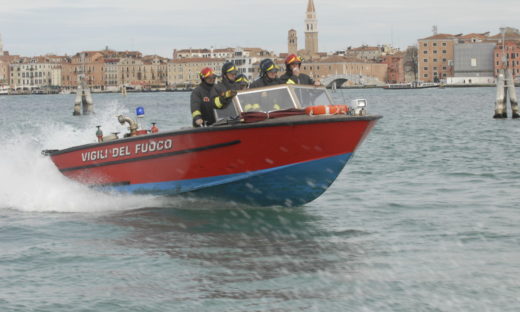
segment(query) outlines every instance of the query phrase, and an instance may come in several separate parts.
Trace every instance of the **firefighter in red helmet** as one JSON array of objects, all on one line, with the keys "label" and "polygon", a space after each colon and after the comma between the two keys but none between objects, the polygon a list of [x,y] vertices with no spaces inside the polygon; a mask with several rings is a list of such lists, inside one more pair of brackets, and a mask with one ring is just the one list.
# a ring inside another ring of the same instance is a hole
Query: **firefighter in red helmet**
[{"label": "firefighter in red helmet", "polygon": [[319,82],[315,81],[309,76],[305,74],[300,72],[301,62],[302,64],[302,60],[297,54],[291,54],[285,59],[286,71],[280,78],[282,83],[293,84],[297,84],[312,85],[319,86],[320,84]]},{"label": "firefighter in red helmet", "polygon": [[211,101],[210,93],[214,86],[216,78],[213,69],[206,67],[199,72],[199,76],[202,82],[192,91],[190,104],[192,116],[192,123],[194,127],[199,127],[211,125],[215,122],[215,116],[213,110],[213,105]]}]

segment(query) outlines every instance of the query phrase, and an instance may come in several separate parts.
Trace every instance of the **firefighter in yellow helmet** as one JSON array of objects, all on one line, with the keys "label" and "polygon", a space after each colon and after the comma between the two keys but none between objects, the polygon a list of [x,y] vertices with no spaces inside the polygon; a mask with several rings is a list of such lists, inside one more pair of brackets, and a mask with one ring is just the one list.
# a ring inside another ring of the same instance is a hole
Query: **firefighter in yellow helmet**
[{"label": "firefighter in yellow helmet", "polygon": [[234,96],[237,94],[237,90],[240,90],[240,84],[235,81],[238,73],[236,66],[231,62],[225,62],[222,68],[222,73],[221,82],[215,85],[211,92],[211,100],[217,110],[218,109],[226,108],[229,104]]},{"label": "firefighter in yellow helmet", "polygon": [[282,83],[277,76],[278,71],[280,67],[274,63],[271,59],[265,59],[260,62],[260,77],[251,84],[249,88],[255,88],[274,85],[280,84]]}]

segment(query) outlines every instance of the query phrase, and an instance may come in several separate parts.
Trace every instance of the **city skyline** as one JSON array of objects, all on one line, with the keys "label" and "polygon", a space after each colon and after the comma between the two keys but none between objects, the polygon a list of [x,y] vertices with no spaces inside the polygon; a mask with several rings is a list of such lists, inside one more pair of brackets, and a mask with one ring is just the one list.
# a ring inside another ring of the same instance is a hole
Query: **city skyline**
[{"label": "city skyline", "polygon": [[[13,54],[33,56],[51,53],[62,55],[87,50],[98,50],[107,47],[118,50],[138,50],[146,54],[155,54],[170,58],[174,48],[181,49],[191,48],[260,47],[280,53],[287,51],[287,31],[294,28],[298,34],[298,48],[304,48],[304,22],[307,0],[291,0],[280,2],[270,0],[249,2],[236,0],[204,1],[197,6],[192,3],[160,0],[140,1],[77,1],[73,3],[63,0],[41,1],[29,0],[0,6],[0,32],[2,36],[4,49]],[[402,49],[417,43],[417,39],[432,36],[432,26],[436,25],[439,33],[480,33],[488,31],[495,35],[502,26],[518,27],[517,11],[503,9],[515,4],[512,0],[504,0],[500,6],[490,4],[485,0],[450,2],[444,0],[433,3],[424,1],[410,3],[405,0],[398,0],[391,3],[379,0],[370,0],[360,3],[346,1],[314,0],[318,21],[320,51],[327,52],[344,49],[349,46],[389,44]],[[254,14],[239,14],[239,12],[254,12]]]}]

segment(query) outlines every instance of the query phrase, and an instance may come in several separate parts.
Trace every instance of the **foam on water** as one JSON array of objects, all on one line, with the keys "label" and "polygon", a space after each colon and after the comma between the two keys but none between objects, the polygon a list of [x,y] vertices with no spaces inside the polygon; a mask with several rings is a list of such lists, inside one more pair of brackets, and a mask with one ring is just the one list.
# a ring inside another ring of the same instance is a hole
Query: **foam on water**
[{"label": "foam on water", "polygon": [[121,114],[128,114],[128,110],[121,106],[116,100],[107,104],[101,114],[90,116],[75,117],[76,124],[68,124],[46,120],[37,120],[32,123],[34,130],[29,130],[20,126],[14,125],[4,138],[0,137],[3,143],[2,153],[0,153],[0,171],[2,175],[0,179],[0,207],[28,211],[87,212],[92,212],[134,209],[148,206],[159,207],[163,205],[163,200],[157,197],[107,193],[95,190],[67,178],[59,172],[49,157],[41,155],[41,149],[60,149],[72,146],[95,142],[95,135],[96,125],[108,125],[103,127],[104,133],[118,132],[123,133],[127,130],[117,122],[114,116]]}]

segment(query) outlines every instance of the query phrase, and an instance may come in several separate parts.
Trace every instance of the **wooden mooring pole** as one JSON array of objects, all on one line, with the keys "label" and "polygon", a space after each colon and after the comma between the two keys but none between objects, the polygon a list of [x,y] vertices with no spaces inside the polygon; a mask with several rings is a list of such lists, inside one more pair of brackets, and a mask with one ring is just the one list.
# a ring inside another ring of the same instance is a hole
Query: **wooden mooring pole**
[{"label": "wooden mooring pole", "polygon": [[495,113],[493,118],[507,118],[507,101],[509,95],[510,106],[511,104],[512,119],[520,118],[516,93],[514,82],[511,69],[505,69],[507,70],[501,69],[497,78],[496,87],[497,87],[495,107]]}]

